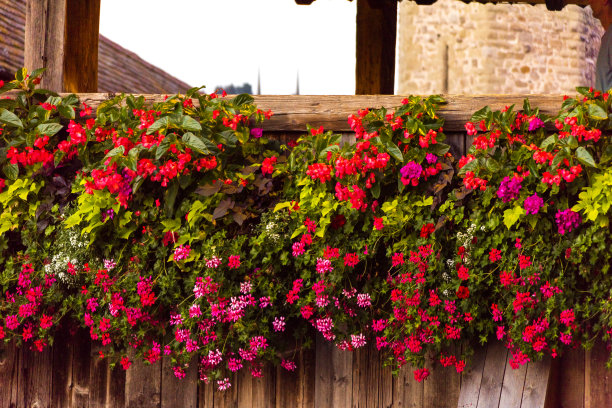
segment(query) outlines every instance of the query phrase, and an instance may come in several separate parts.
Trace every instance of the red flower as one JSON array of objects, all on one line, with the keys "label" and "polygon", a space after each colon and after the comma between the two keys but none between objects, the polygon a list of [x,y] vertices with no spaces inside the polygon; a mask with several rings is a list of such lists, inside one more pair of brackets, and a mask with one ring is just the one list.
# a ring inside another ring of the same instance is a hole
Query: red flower
[{"label": "red flower", "polygon": [[277,161],[277,157],[273,156],[274,157],[266,158],[264,159],[261,168],[263,176],[264,175],[268,174],[272,174],[274,170],[274,165]]},{"label": "red flower", "polygon": [[414,370],[414,377],[417,382],[420,382],[427,378],[430,374],[429,370],[426,368],[422,368],[420,369]]},{"label": "red flower", "polygon": [[435,227],[433,223],[428,223],[424,225],[423,225],[420,233],[420,237],[425,238],[426,238],[435,231]]},{"label": "red flower", "polygon": [[456,293],[457,297],[461,299],[465,299],[469,297],[469,290],[468,288],[463,286],[459,286]]},{"label": "red flower", "polygon": [[374,227],[378,230],[382,230],[384,227],[383,218],[374,217]]}]

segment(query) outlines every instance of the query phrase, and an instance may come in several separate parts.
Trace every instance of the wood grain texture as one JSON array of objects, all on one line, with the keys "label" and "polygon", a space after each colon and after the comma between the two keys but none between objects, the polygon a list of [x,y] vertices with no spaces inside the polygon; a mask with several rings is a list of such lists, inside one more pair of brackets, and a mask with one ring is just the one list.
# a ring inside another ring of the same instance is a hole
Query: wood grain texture
[{"label": "wood grain texture", "polygon": [[89,392],[89,408],[106,408],[108,399],[108,391],[110,378],[110,369],[107,359],[100,358],[100,352],[104,352],[106,350],[98,343],[92,343],[90,346],[89,382],[90,389]]},{"label": "wood grain texture", "polygon": [[484,346],[479,346],[475,347],[475,352],[468,364],[461,375],[461,386],[457,408],[474,408],[477,406],[483,374],[488,345]]},{"label": "wood grain texture", "polygon": [[557,391],[558,401],[562,404],[563,408],[584,408],[585,388],[585,351],[581,348],[566,351],[561,359],[561,363],[558,369],[558,374],[559,379]]},{"label": "wood grain texture", "polygon": [[17,408],[19,372],[19,364],[20,350],[15,346],[14,342],[8,343],[4,343],[0,342],[0,383],[2,386],[0,389],[0,407]]},{"label": "wood grain texture", "polygon": [[500,342],[490,342],[487,351],[484,366],[477,407],[484,408],[497,407],[499,403],[503,382],[508,352],[505,346]]},{"label": "wood grain texture", "polygon": [[417,382],[414,378],[414,367],[410,365],[404,365],[399,371],[397,377],[394,377],[393,384],[393,408],[419,408],[423,407],[424,391],[424,386],[423,382]]},{"label": "wood grain texture", "polygon": [[37,68],[46,67],[47,69],[42,78],[41,87],[58,92],[63,92],[65,23],[67,0],[26,0],[26,13],[24,55],[24,65],[30,72]]},{"label": "wood grain texture", "polygon": [[213,401],[214,391],[212,383],[206,384],[201,382],[198,386],[198,408],[211,408],[215,405]]},{"label": "wood grain texture", "polygon": [[394,94],[395,56],[397,25],[397,0],[357,0],[356,27],[356,84],[355,93],[359,95],[368,94]]},{"label": "wood grain texture", "polygon": [[300,352],[300,363],[298,367],[300,377],[300,389],[298,402],[297,406],[301,408],[315,408],[315,389],[316,367],[316,359],[314,347],[309,349],[302,349]]},{"label": "wood grain texture", "polygon": [[59,327],[54,338],[54,344],[52,350],[53,359],[52,362],[52,393],[51,406],[56,407],[72,407],[72,397],[74,349],[74,343],[70,342],[71,336],[68,327]]},{"label": "wood grain texture", "polygon": [[96,92],[98,88],[98,50],[99,34],[100,0],[67,0],[63,68],[64,72],[63,81],[63,90],[67,92]]},{"label": "wood grain texture", "polygon": [[31,408],[51,408],[52,374],[52,367],[53,355],[51,347],[47,347],[41,352],[28,349],[28,345],[24,345],[20,351],[19,378],[18,407]]},{"label": "wood grain texture", "polygon": [[523,365],[516,369],[512,369],[509,362],[509,359],[507,359],[501,394],[499,402],[499,408],[515,408],[521,406],[523,392],[527,370],[527,365]]},{"label": "wood grain texture", "polygon": [[[258,378],[251,377],[252,400],[245,405],[254,408],[269,408],[279,406],[277,403],[277,394],[276,390],[277,378],[277,373],[276,368],[267,363],[262,369],[263,376]],[[251,376],[248,370],[246,375]],[[287,390],[287,392],[291,392],[291,390]],[[283,373],[279,375],[285,375]]]},{"label": "wood grain texture", "polygon": [[82,329],[77,331],[70,339],[73,348],[72,369],[71,399],[72,407],[87,407],[89,403],[90,385],[91,349],[91,342],[89,338],[89,331]]},{"label": "wood grain texture", "polygon": [[125,392],[126,396],[125,401],[126,408],[143,408],[147,407],[152,408],[161,406],[161,373],[162,363],[159,361],[153,364],[145,364],[137,359],[126,372],[126,379]]},{"label": "wood grain texture", "polygon": [[544,408],[548,392],[548,387],[550,375],[550,371],[552,362],[549,355],[539,362],[530,362],[527,366],[527,370],[523,392],[521,408]]},{"label": "wood grain texture", "polygon": [[[430,377],[424,381],[424,399],[423,406],[435,408],[448,408],[457,406],[460,392],[460,377],[457,373],[454,367],[444,367],[437,361],[429,361],[426,366],[430,371]],[[448,355],[455,355],[459,354],[456,347],[452,347],[447,352]]]},{"label": "wood grain texture", "polygon": [[[254,97],[256,105],[261,109],[266,110],[270,109],[274,114],[270,120],[265,121],[263,125],[264,131],[297,132],[305,133],[307,124],[317,127],[322,125],[325,129],[341,132],[350,130],[347,120],[349,115],[356,114],[359,109],[367,108],[392,107],[399,106],[405,96],[397,95],[319,95],[315,96],[301,95],[259,95]],[[529,98],[532,106],[540,108],[540,112],[550,115],[557,114],[562,104],[562,95],[442,95],[448,102],[440,107],[439,116],[445,119],[444,131],[449,132],[465,132],[464,126],[474,112],[487,105],[494,110],[501,109],[508,105],[515,104],[522,107],[523,98]],[[112,94],[92,93],[82,93],[78,95],[82,101],[95,108]],[[151,103],[163,101],[164,95],[148,94],[143,94],[147,101]]]},{"label": "wood grain texture", "polygon": [[595,343],[592,349],[587,351],[585,356],[586,362],[586,366],[585,375],[586,379],[585,394],[585,408],[608,407],[612,406],[612,372],[605,367],[605,363],[609,356],[609,352],[603,342],[599,341]]},{"label": "wood grain texture", "polygon": [[328,407],[333,405],[333,397],[334,375],[332,361],[333,344],[318,336],[316,340],[316,358],[315,371],[316,375],[315,380],[314,407]]},{"label": "wood grain texture", "polygon": [[197,360],[194,360],[185,370],[185,378],[179,380],[174,374],[172,368],[171,359],[167,356],[163,356],[163,362],[161,384],[161,408],[168,408],[178,407],[191,408],[197,408],[197,402],[198,388],[197,381]]}]

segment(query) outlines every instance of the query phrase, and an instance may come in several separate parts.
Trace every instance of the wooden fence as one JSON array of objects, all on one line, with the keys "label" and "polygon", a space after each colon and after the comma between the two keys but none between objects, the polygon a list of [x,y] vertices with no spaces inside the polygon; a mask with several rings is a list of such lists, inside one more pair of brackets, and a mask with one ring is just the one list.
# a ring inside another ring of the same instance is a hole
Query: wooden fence
[{"label": "wooden fence", "polygon": [[[61,328],[53,346],[40,352],[0,345],[0,408],[153,407],[219,408],[224,407],[356,407],[465,407],[482,408],[497,407],[596,408],[612,406],[612,372],[604,368],[608,352],[603,344],[597,344],[591,351],[571,350],[563,358],[525,366],[518,370],[510,370],[506,350],[498,344],[478,351],[462,375],[432,363],[427,364],[432,376],[420,384],[414,380],[411,367],[403,367],[394,377],[389,367],[383,365],[377,351],[372,346],[353,352],[341,351],[322,339],[317,339],[315,349],[296,351],[297,370],[292,373],[280,368],[264,367],[262,378],[252,378],[249,372],[240,373],[233,378],[230,390],[218,393],[211,385],[197,384],[197,366],[192,364],[184,380],[175,379],[165,359],[154,365],[135,363],[127,372],[118,367],[111,370],[107,360],[99,357],[104,348],[90,341],[86,331]],[[264,110],[271,109],[276,114],[264,126],[268,135],[282,139],[291,138],[305,132],[306,124],[342,132],[348,132],[347,116],[362,108],[399,105],[402,97],[396,96],[257,96],[256,103]],[[447,96],[449,103],[441,109],[440,116],[446,119],[445,129],[454,153],[463,154],[469,142],[462,126],[475,111],[486,105],[497,110],[512,104],[522,106],[523,96]],[[533,106],[548,114],[555,114],[561,106],[562,96],[529,96]],[[94,107],[109,96],[100,94],[80,94],[81,100]],[[160,95],[145,95],[150,100],[162,100]]]}]

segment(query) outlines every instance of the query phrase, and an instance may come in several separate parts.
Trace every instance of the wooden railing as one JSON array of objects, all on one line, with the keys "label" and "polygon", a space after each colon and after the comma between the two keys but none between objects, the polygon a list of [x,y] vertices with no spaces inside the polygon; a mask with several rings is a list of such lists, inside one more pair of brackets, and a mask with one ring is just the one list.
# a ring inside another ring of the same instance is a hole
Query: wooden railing
[{"label": "wooden railing", "polygon": [[[340,351],[328,342],[317,340],[315,349],[298,351],[294,357],[298,367],[294,373],[280,368],[265,367],[263,378],[252,378],[249,372],[244,370],[232,379],[232,388],[225,392],[215,391],[212,385],[197,384],[197,364],[191,366],[184,381],[175,379],[165,358],[154,366],[136,363],[126,372],[118,366],[111,370],[108,361],[99,357],[105,349],[89,340],[87,331],[61,328],[53,345],[41,352],[0,345],[0,407],[39,407],[68,408],[85,406],[94,407],[326,407],[493,407],[540,407],[591,408],[612,406],[612,375],[603,367],[608,353],[600,343],[591,351],[573,350],[555,361],[528,365],[519,370],[510,370],[505,349],[498,345],[479,351],[462,375],[429,362],[431,377],[421,384],[414,380],[411,367],[403,367],[394,378],[389,367],[384,367],[377,351],[371,346],[352,353]],[[347,116],[362,108],[393,107],[401,103],[402,96],[256,96],[256,103],[263,110],[271,109],[275,116],[264,124],[265,133],[282,139],[304,133],[307,124],[340,132],[348,132]],[[440,116],[446,119],[445,130],[456,153],[464,153],[468,143],[463,126],[472,113],[486,105],[497,110],[514,103],[521,108],[524,96],[446,96],[448,102],[440,111]],[[551,115],[557,113],[562,103],[562,96],[528,95],[532,105]],[[108,94],[79,94],[81,100],[94,108],[108,98]],[[145,95],[150,102],[162,100],[161,95]]]}]

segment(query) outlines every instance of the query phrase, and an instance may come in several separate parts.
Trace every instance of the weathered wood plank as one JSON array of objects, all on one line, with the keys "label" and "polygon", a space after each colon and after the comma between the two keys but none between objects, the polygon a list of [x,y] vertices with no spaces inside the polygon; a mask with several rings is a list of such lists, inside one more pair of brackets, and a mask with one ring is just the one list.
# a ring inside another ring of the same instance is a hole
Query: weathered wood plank
[{"label": "weathered wood plank", "polygon": [[105,349],[98,343],[91,343],[90,347],[89,396],[89,408],[106,408],[107,402],[108,384],[110,380],[109,377],[109,367],[108,360],[104,358],[101,358],[100,353],[104,353]]},{"label": "weathered wood plank", "polygon": [[298,365],[300,389],[297,407],[304,408],[315,408],[315,389],[316,367],[316,363],[315,350],[312,348],[305,350],[303,348],[300,352],[300,364]]},{"label": "weathered wood plank", "polygon": [[[268,408],[277,406],[277,371],[272,365],[266,364],[262,369],[263,377],[253,378],[247,370],[246,374],[251,378],[252,383],[251,387],[252,391],[252,402],[243,406],[247,406],[255,408]],[[280,374],[285,376],[285,373]]]},{"label": "weathered wood plank", "polygon": [[[243,369],[237,372],[237,380],[235,386],[237,390],[237,403],[238,407],[249,406],[258,405],[256,406],[261,406],[263,401],[261,401],[263,396],[258,394],[257,398],[253,393],[253,379],[251,373],[247,370]],[[266,378],[265,381],[270,381],[270,378]]]},{"label": "weathered wood plank", "polygon": [[314,403],[315,407],[328,407],[333,405],[333,395],[334,377],[332,360],[332,356],[334,345],[318,336],[316,340],[316,356],[315,371],[316,375],[315,380],[315,392]]},{"label": "weathered wood plank", "polygon": [[56,407],[72,407],[72,391],[73,377],[74,345],[71,341],[71,336],[67,327],[60,327],[56,333],[52,350],[52,391],[51,406]]},{"label": "weathered wood plank", "polygon": [[393,380],[392,367],[388,365],[385,367],[385,361],[383,357],[375,348],[374,343],[371,346],[381,367],[380,372],[379,402],[379,407],[387,408],[392,407],[393,403]]},{"label": "weathered wood plank", "polygon": [[126,405],[126,371],[119,365],[115,365],[114,369],[109,370],[108,402],[107,408],[124,408]]},{"label": "weathered wood plank", "polygon": [[552,362],[549,355],[539,362],[530,362],[527,366],[527,370],[523,392],[521,408],[544,408],[549,388],[548,386],[549,382],[551,366]]},{"label": "weathered wood plank", "polygon": [[[276,395],[275,402],[277,408],[290,407],[298,407],[300,403],[301,384],[300,383],[300,370],[298,366],[295,371],[291,372],[283,368],[280,365],[276,367],[276,380],[275,389]],[[300,365],[299,357],[299,353],[296,353],[297,360],[296,364]]]},{"label": "weathered wood plank", "polygon": [[507,359],[501,394],[499,402],[499,408],[515,408],[521,406],[523,392],[527,370],[527,365],[521,365],[518,369],[514,369],[510,366],[509,359]]},{"label": "weathered wood plank", "polygon": [[38,68],[46,67],[47,69],[42,78],[41,87],[58,92],[63,91],[65,24],[67,0],[27,0],[26,7],[25,39],[24,48],[24,65],[30,72]]},{"label": "weathered wood plank", "polygon": [[397,0],[357,0],[356,27],[356,84],[355,93],[359,95],[372,94],[394,94],[395,61],[395,55],[397,24]]},{"label": "weathered wood plank", "polygon": [[484,408],[497,407],[499,403],[505,370],[506,363],[508,352],[505,346],[500,342],[495,341],[489,343],[487,350],[484,366],[477,407]]},{"label": "weathered wood plank", "polygon": [[414,378],[414,367],[409,365],[404,365],[399,371],[398,376],[394,378],[393,387],[393,408],[423,408],[424,390],[424,386],[423,382],[417,382]]},{"label": "weathered wood plank", "polygon": [[63,68],[64,72],[63,85],[63,90],[67,92],[96,92],[98,88],[98,44],[99,34],[100,0],[67,0]]},{"label": "weathered wood plank", "polygon": [[71,342],[73,355],[72,362],[71,407],[86,407],[89,405],[90,383],[91,351],[91,342],[89,338],[89,334],[87,330],[82,329],[77,331],[74,335],[66,340]]},{"label": "weathered wood plank", "polygon": [[[350,130],[347,119],[350,114],[355,114],[359,110],[367,107],[374,108],[399,106],[405,96],[395,95],[391,96],[381,95],[320,95],[315,96],[301,95],[258,95],[254,97],[256,105],[261,109],[266,110],[270,109],[274,114],[271,119],[264,122],[263,127],[265,131],[298,132],[305,132],[307,123],[313,126],[322,126],[326,129],[341,132]],[[557,114],[562,104],[562,95],[443,95],[448,103],[440,107],[439,116],[445,119],[444,131],[449,132],[465,132],[464,126],[474,112],[487,105],[494,110],[503,108],[508,105],[515,104],[522,107],[523,98],[529,98],[532,106],[540,108],[540,112],[550,115]],[[109,94],[95,93],[83,93],[79,94],[81,100],[94,108],[98,107],[100,103],[108,98]],[[150,103],[163,101],[163,95],[143,94]]]},{"label": "weathered wood plank", "polygon": [[6,407],[13,408],[17,407],[19,371],[19,361],[20,353],[13,342],[9,343],[0,343],[0,384],[2,385],[0,395],[0,407]]},{"label": "weathered wood plank", "polygon": [[351,408],[352,396],[351,392],[352,386],[352,368],[353,356],[351,351],[343,351],[334,346],[332,350],[332,368],[333,372],[332,395],[332,403],[334,407],[343,408]]},{"label": "weathered wood plank", "polygon": [[461,375],[461,387],[458,404],[457,403],[458,408],[473,408],[477,406],[479,396],[487,350],[488,346],[477,346],[474,351],[474,354]]},{"label": "weathered wood plank", "polygon": [[367,347],[358,350],[353,353],[352,376],[352,407],[355,408],[368,407],[367,394],[368,389],[367,384],[368,357]]},{"label": "weathered wood plank", "polygon": [[21,355],[19,360],[20,366],[18,401],[17,406],[28,408],[47,408],[51,407],[52,376],[52,365],[53,357],[51,348],[47,347],[41,352],[28,349],[28,344],[21,347]]},{"label": "weathered wood plank", "polygon": [[[458,375],[454,367],[443,367],[438,361],[430,362],[425,366],[430,370],[430,376],[424,382],[424,388],[423,407],[446,408],[457,406],[460,390],[460,375]],[[447,351],[452,355],[457,354],[454,347]]]},{"label": "weathered wood plank", "polygon": [[161,385],[161,408],[168,408],[180,407],[191,408],[197,408],[197,365],[194,361],[185,371],[185,378],[181,379],[176,378],[172,370],[171,360],[168,356],[164,356],[163,361]]},{"label": "weathered wood plank", "polygon": [[214,392],[212,382],[208,384],[201,382],[198,386],[198,408],[211,408],[214,406],[213,399]]},{"label": "weathered wood plank", "polygon": [[126,372],[126,383],[125,388],[126,402],[126,408],[157,407],[161,407],[161,374],[162,362],[158,362],[153,364],[146,364],[140,360],[136,360]]},{"label": "weathered wood plank", "polygon": [[612,404],[612,372],[604,367],[609,355],[604,343],[600,341],[595,343],[592,349],[586,352],[586,364],[585,375],[586,379],[585,394],[585,408],[607,407]]},{"label": "weathered wood plank", "polygon": [[561,363],[559,369],[559,381],[557,390],[558,399],[564,408],[584,408],[585,388],[585,351],[581,348],[566,351],[561,359]]}]

